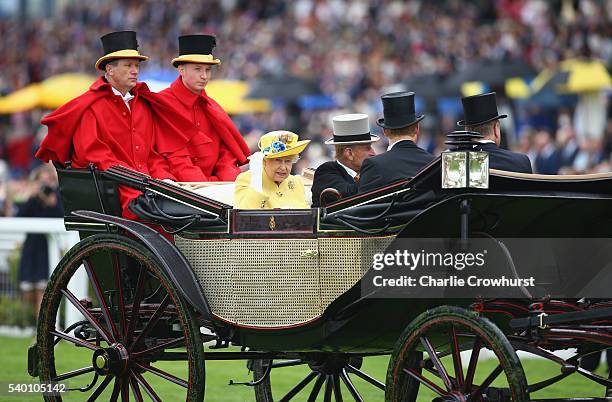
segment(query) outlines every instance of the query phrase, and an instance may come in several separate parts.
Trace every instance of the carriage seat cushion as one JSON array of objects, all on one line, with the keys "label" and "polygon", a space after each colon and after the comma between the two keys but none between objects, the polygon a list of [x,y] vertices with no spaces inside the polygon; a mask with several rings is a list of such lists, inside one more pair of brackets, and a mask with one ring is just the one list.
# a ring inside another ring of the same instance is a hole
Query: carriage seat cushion
[{"label": "carriage seat cushion", "polygon": [[[229,205],[234,206],[234,182],[211,182],[207,183],[195,183],[191,184],[194,188],[191,190],[203,196]],[[311,185],[305,184],[306,190],[307,202],[310,206],[311,203]]]}]

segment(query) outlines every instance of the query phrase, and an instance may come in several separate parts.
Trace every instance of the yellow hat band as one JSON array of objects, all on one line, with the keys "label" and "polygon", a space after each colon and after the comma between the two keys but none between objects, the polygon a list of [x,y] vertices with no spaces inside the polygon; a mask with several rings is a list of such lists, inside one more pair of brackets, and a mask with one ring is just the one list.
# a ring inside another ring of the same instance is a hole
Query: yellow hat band
[{"label": "yellow hat band", "polygon": [[219,59],[215,59],[211,54],[206,55],[202,54],[185,54],[173,59],[171,63],[175,67],[177,67],[179,63],[193,63],[214,64],[218,64],[221,62]]},{"label": "yellow hat band", "polygon": [[140,54],[137,50],[131,49],[124,49],[126,50],[121,50],[110,53],[103,56],[97,60],[95,65],[96,69],[100,69],[100,64],[106,61],[116,59],[130,58],[134,58],[139,59],[144,61],[148,60],[148,57]]}]

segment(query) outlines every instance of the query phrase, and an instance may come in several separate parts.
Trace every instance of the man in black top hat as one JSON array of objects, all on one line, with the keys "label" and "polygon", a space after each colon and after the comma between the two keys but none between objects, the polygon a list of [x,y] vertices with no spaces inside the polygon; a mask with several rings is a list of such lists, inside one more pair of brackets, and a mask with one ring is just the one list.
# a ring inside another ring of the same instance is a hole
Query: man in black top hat
[{"label": "man in black top hat", "polygon": [[499,119],[506,118],[508,115],[499,115],[497,109],[495,92],[461,98],[465,119],[456,123],[466,128],[467,130],[477,132],[485,137],[480,141],[481,145],[478,148],[489,153],[489,163],[491,168],[496,169],[524,173],[532,173],[532,168],[530,160],[526,155],[500,148],[499,147],[501,140],[501,129]]},{"label": "man in black top hat", "polygon": [[[62,163],[70,160],[74,168],[86,168],[92,163],[102,170],[119,165],[124,166],[159,179],[177,180],[169,170],[167,163],[160,154],[173,152],[183,149],[194,129],[190,121],[174,114],[168,117],[167,108],[160,103],[144,83],[138,81],[139,64],[148,58],[139,53],[135,31],[118,31],[100,37],[105,54],[95,62],[95,67],[104,75],[92,84],[88,91],[59,108],[44,118],[41,123],[48,126],[48,132],[39,149],[37,157],[45,161],[53,160]],[[142,193],[135,189],[121,186],[119,190],[124,217],[137,218],[128,208],[130,201]]]},{"label": "man in black top hat", "polygon": [[379,137],[370,133],[368,114],[353,113],[336,116],[332,118],[333,132],[333,137],[324,142],[328,145],[334,145],[335,151],[335,161],[326,162],[319,166],[315,172],[312,187],[312,207],[320,206],[321,193],[328,188],[332,188],[338,191],[343,198],[356,194],[358,190],[359,173],[364,160],[375,155],[372,145],[373,142],[378,141]]},{"label": "man in black top hat", "polygon": [[206,94],[205,88],[211,77],[213,67],[221,62],[213,56],[212,52],[216,45],[216,39],[214,35],[196,34],[179,36],[179,56],[172,60],[172,65],[178,69],[179,75],[170,87],[160,92],[160,98],[171,105],[184,117],[192,121],[197,132],[190,140],[183,153],[164,154],[168,161],[171,171],[180,181],[191,182],[216,181],[234,181],[240,172],[239,166],[246,163],[250,150],[237,128],[222,107]]},{"label": "man in black top hat", "polygon": [[382,128],[385,135],[389,140],[389,146],[387,152],[365,160],[362,165],[359,183],[359,193],[367,192],[398,180],[412,177],[421,169],[435,158],[435,157],[416,145],[420,128],[420,122],[425,116],[417,116],[415,112],[414,92],[397,92],[388,94],[382,96],[384,118],[379,119],[377,123]]}]

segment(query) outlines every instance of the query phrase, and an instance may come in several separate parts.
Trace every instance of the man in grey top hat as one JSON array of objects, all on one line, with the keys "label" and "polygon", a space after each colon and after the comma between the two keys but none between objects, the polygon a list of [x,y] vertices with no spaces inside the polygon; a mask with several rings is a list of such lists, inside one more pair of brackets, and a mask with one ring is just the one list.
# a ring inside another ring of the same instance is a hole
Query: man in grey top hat
[{"label": "man in grey top hat", "polygon": [[318,167],[314,176],[312,188],[312,199],[313,207],[320,207],[320,194],[327,188],[335,188],[344,198],[357,193],[358,187],[359,173],[364,160],[376,154],[371,145],[373,141],[378,141],[379,137],[370,133],[367,114],[343,114],[332,118],[333,132],[333,137],[324,143],[335,147],[335,161],[327,162]]},{"label": "man in grey top hat", "polygon": [[434,159],[433,155],[420,148],[416,145],[420,127],[419,122],[425,117],[415,115],[414,92],[398,92],[382,95],[384,118],[379,119],[377,123],[382,128],[389,141],[388,151],[367,160],[363,163],[359,185],[359,193],[367,192],[399,180],[414,176],[417,172]]}]

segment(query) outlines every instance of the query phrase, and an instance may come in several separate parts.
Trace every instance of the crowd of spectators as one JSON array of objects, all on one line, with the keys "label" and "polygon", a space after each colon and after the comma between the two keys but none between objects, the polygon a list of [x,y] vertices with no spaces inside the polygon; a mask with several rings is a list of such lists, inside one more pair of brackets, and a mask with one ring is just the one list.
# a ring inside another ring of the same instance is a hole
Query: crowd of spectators
[{"label": "crowd of spectators", "polygon": [[[170,69],[169,62],[177,53],[177,37],[182,34],[199,32],[217,34],[216,56],[223,61],[214,77],[251,81],[266,74],[285,73],[317,81],[324,93],[334,97],[336,108],[321,110],[297,110],[293,107],[277,107],[265,114],[235,116],[240,129],[251,145],[262,132],[288,127],[315,141],[297,168],[316,166],[331,156],[331,148],[320,144],[330,135],[331,116],[345,112],[369,113],[373,123],[381,113],[380,96],[415,74],[438,74],[451,76],[477,60],[520,60],[538,71],[569,58],[589,56],[598,58],[609,64],[612,59],[612,0],[455,0],[437,1],[415,0],[252,0],[195,1],[155,0],[90,0],[63,2],[48,16],[0,15],[0,92],[4,94],[59,73],[72,72],[94,73],[93,63],[102,53],[99,37],[109,31],[129,29],[137,30],[141,53],[151,56],[143,66],[143,73]],[[516,124],[521,113],[499,93],[501,105],[514,116],[504,128],[510,146],[528,153],[537,171],[544,173],[608,171],[612,145],[612,129],[609,117],[607,126],[598,138],[581,141],[572,123],[572,109],[548,111],[545,125]],[[5,176],[16,179],[25,177],[36,162],[30,158],[41,136],[39,122],[41,110],[0,118],[0,156],[6,163]],[[434,115],[428,109],[421,144],[434,153],[443,149],[443,134],[455,129],[454,123],[460,116]],[[385,144],[381,140],[378,150],[383,151]]]}]

